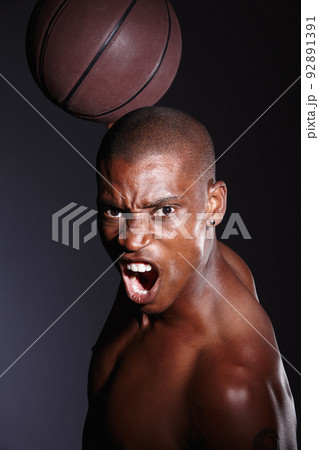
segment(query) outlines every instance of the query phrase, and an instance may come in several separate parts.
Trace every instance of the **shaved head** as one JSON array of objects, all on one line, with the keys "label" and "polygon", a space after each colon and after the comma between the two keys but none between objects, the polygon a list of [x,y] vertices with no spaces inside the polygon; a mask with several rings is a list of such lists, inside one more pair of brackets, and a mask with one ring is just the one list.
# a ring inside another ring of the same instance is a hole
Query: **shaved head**
[{"label": "shaved head", "polygon": [[97,167],[100,168],[101,161],[107,161],[114,158],[122,159],[130,163],[134,163],[151,156],[166,155],[175,157],[184,162],[187,167],[191,167],[195,177],[199,176],[205,172],[200,181],[215,180],[215,159],[213,143],[207,130],[202,124],[188,114],[171,108],[154,106],[138,109],[124,116],[112,126],[103,139],[97,157]]}]

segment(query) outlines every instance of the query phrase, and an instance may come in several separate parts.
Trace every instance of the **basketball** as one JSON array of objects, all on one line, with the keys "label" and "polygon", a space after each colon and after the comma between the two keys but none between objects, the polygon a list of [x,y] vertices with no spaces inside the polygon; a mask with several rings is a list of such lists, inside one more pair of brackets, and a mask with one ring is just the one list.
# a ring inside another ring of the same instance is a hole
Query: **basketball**
[{"label": "basketball", "polygon": [[170,86],[177,72],[181,56],[182,44],[179,24],[171,4],[165,0],[41,0],[36,5],[30,18],[27,32],[26,45],[28,63],[32,74],[37,84],[47,97],[70,114],[85,119],[102,122],[114,122],[129,111],[140,107],[153,105],[163,96]]}]

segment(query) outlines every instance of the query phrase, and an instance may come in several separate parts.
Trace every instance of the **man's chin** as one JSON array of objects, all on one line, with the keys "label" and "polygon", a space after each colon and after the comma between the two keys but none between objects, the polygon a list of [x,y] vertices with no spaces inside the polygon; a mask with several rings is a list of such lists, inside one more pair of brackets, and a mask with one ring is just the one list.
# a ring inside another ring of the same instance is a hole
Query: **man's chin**
[{"label": "man's chin", "polygon": [[150,316],[154,316],[153,317],[155,320],[155,316],[159,316],[167,310],[169,308],[166,306],[164,307],[160,302],[156,300],[150,303],[146,304],[139,304],[139,310],[144,313]]}]

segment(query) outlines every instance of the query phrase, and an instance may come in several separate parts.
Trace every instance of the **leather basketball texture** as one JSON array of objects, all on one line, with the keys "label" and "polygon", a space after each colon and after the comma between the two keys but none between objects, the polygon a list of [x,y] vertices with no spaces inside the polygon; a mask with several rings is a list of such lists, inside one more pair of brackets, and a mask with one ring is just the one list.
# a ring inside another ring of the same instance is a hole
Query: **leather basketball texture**
[{"label": "leather basketball texture", "polygon": [[29,67],[39,87],[52,101],[68,112],[80,118],[103,122],[113,122],[126,113],[140,107],[153,105],[162,97],[170,86],[177,72],[181,56],[182,45],[180,27],[173,9],[168,0],[41,0],[34,9],[29,22],[26,43]]}]

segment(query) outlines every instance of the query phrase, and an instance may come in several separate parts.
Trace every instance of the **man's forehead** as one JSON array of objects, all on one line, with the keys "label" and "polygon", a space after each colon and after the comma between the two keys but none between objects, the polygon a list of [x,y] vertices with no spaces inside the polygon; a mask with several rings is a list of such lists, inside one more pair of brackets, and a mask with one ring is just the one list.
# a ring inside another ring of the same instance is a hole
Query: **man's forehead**
[{"label": "man's forehead", "polygon": [[[104,161],[101,165],[101,173],[108,180],[106,181],[100,176],[99,189],[99,196],[107,201],[111,201],[115,204],[123,203],[123,197],[130,203],[136,203],[145,205],[150,204],[159,204],[166,200],[171,201],[178,200],[182,201],[184,192],[188,187],[192,179],[184,170],[180,161],[175,161],[174,158],[168,158],[153,157],[151,158],[146,158],[133,162],[126,161],[116,158],[108,161]],[[122,200],[118,199],[120,192]]]},{"label": "man's forehead", "polygon": [[182,160],[171,155],[153,154],[130,160],[115,157],[102,161],[100,169],[103,175],[126,184],[128,182],[135,182],[139,181],[147,183],[154,182],[169,182],[178,183],[183,175],[185,175],[188,171]]}]

